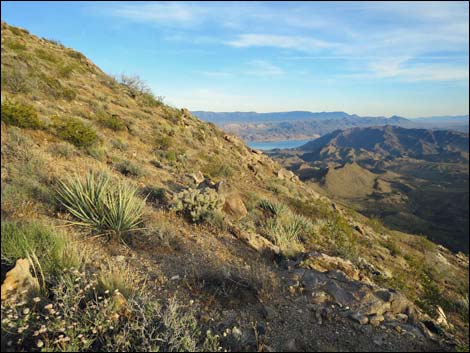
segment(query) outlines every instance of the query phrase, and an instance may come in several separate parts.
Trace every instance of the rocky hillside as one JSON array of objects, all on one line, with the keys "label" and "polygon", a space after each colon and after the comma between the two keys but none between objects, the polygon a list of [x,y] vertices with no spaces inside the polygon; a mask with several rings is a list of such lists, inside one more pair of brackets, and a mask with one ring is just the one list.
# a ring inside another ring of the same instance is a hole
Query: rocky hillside
[{"label": "rocky hillside", "polygon": [[396,126],[384,126],[382,127],[356,128],[344,130],[338,130],[310,142],[300,147],[299,150],[310,153],[304,155],[303,159],[308,161],[309,159],[327,162],[344,161],[344,156],[350,154],[350,160],[364,160],[369,159],[376,160],[403,157],[439,162],[468,162],[469,144],[469,137],[468,133],[446,130],[409,129]]},{"label": "rocky hillside", "polygon": [[421,237],[390,230],[322,196],[265,155],[246,146],[241,140],[195,117],[187,110],[167,106],[137,77],[109,77],[79,52],[53,41],[31,35],[28,31],[2,23],[1,97],[2,267],[2,351],[58,350],[63,351],[285,351],[366,350],[397,351],[456,350],[468,346],[468,256],[458,255]]}]

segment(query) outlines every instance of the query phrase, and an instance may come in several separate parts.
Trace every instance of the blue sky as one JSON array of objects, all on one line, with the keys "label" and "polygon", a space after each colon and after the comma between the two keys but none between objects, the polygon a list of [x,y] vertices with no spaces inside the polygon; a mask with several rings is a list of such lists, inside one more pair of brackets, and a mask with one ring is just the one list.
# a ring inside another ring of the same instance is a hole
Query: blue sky
[{"label": "blue sky", "polygon": [[361,115],[399,115],[409,117],[469,114],[469,6],[466,2],[193,2],[24,2],[2,1],[2,21],[25,28],[39,36],[57,40],[84,53],[107,73],[137,74],[146,80],[157,95],[165,96],[166,103],[195,110],[232,111],[256,111],[260,112],[298,110],[323,111],[344,111]]}]

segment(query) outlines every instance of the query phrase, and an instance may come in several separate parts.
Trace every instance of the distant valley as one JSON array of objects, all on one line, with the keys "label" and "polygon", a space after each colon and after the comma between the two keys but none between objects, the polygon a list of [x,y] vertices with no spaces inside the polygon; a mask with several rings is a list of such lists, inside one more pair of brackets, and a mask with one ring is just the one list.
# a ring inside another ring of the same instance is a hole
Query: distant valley
[{"label": "distant valley", "polygon": [[297,111],[267,113],[245,112],[219,112],[193,111],[192,113],[203,120],[214,123],[226,131],[237,135],[247,141],[269,141],[314,139],[338,129],[344,129],[356,127],[362,127],[392,125],[410,128],[443,129],[451,129],[459,131],[468,132],[469,126],[469,119],[467,115],[461,116],[446,116],[425,118],[409,119],[397,116],[388,117],[362,117],[355,114],[350,114],[343,112],[319,112]]},{"label": "distant valley", "polygon": [[392,126],[355,128],[329,133],[296,149],[270,151],[268,154],[296,173],[303,180],[312,183],[317,189],[330,197],[349,205],[368,216],[380,218],[388,227],[420,234],[427,234],[432,240],[445,245],[455,251],[461,250],[468,253],[469,245],[469,224],[468,219],[469,203],[469,137],[468,133],[445,130],[408,129]]}]

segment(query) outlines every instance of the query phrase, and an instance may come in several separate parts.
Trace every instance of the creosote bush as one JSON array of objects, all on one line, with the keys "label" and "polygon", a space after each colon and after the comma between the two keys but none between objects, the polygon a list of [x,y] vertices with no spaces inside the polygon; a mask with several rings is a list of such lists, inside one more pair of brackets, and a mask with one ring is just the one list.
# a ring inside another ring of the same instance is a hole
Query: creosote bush
[{"label": "creosote bush", "polygon": [[14,102],[9,100],[4,100],[1,105],[1,120],[7,124],[17,126],[23,128],[39,129],[43,127],[42,123],[38,118],[36,110],[32,106],[23,104],[18,102]]},{"label": "creosote bush", "polygon": [[52,118],[53,122],[53,127],[58,137],[73,144],[78,147],[90,147],[98,141],[98,136],[91,126],[87,125],[78,118],[66,117],[58,117],[56,116]]},{"label": "creosote bush", "polygon": [[211,218],[212,213],[221,209],[225,201],[223,197],[214,190],[209,188],[203,190],[197,189],[186,189],[179,193],[174,195],[172,202],[172,209],[177,212],[179,212],[189,217],[194,222],[203,221]]},{"label": "creosote bush", "polygon": [[78,177],[70,178],[65,181],[59,181],[57,188],[59,202],[78,220],[71,223],[78,225],[84,226],[103,233],[120,236],[127,232],[130,232],[139,228],[143,221],[142,217],[145,204],[145,200],[140,199],[137,195],[137,189],[129,184],[122,182],[112,182],[109,176],[102,174],[98,174],[88,173],[84,179]]},{"label": "creosote bush", "polygon": [[124,120],[117,115],[115,114],[110,114],[102,110],[101,110],[97,112],[96,116],[98,123],[104,127],[108,128],[115,131],[121,131],[126,129],[126,125]]}]

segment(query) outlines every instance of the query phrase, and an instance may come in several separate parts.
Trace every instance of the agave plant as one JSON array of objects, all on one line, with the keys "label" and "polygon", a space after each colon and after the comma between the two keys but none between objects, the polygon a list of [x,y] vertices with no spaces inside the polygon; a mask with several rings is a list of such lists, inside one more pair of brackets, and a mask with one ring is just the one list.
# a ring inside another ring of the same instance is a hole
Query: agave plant
[{"label": "agave plant", "polygon": [[110,182],[110,177],[104,174],[97,174],[89,173],[83,179],[77,176],[64,181],[59,181],[57,189],[58,198],[60,202],[77,220],[71,223],[91,228],[98,231],[108,233],[114,233],[118,235],[138,228],[142,221],[143,208],[145,204],[145,200],[138,198],[136,188],[122,182],[114,183]]}]

